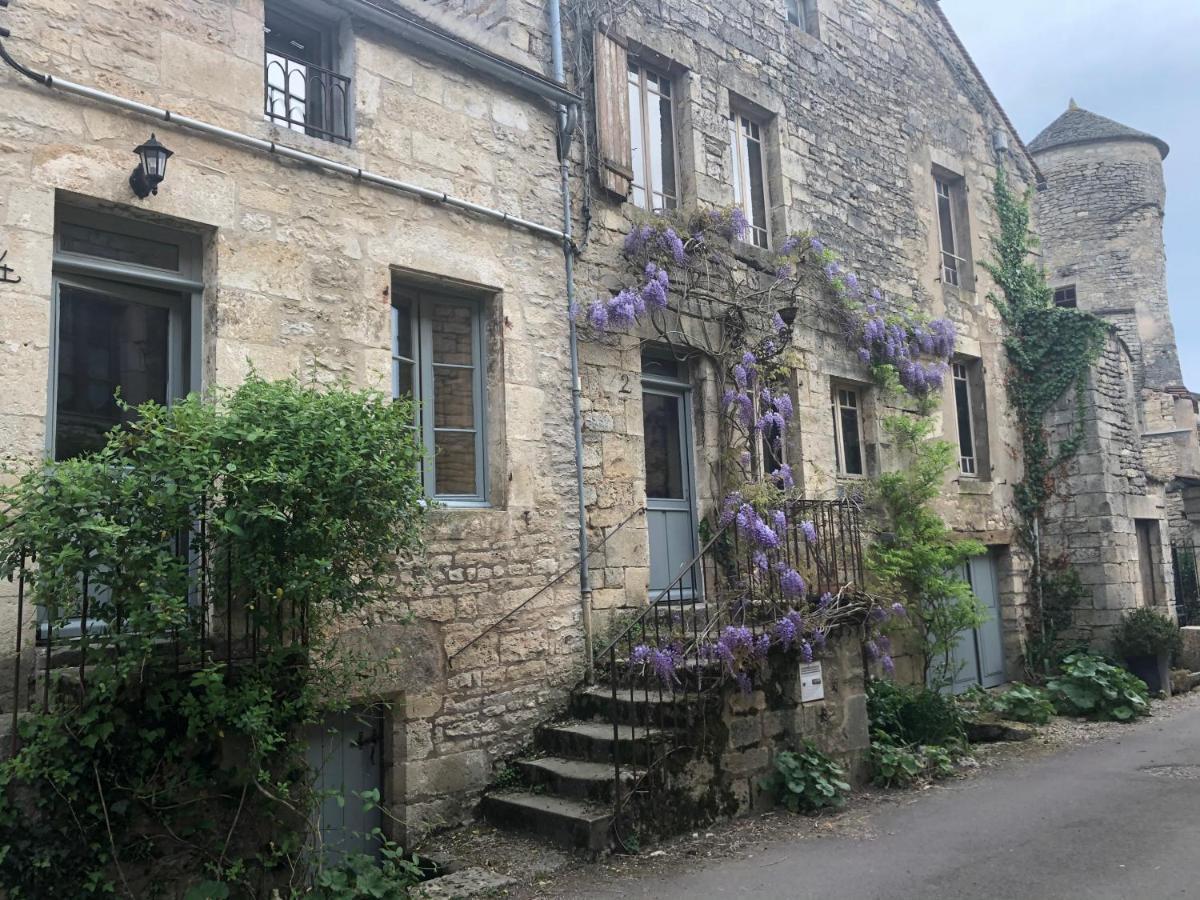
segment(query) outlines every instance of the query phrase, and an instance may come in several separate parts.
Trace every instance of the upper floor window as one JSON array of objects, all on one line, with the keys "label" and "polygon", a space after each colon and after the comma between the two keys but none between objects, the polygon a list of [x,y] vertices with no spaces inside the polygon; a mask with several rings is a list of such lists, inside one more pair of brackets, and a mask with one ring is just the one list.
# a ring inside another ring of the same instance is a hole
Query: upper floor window
[{"label": "upper floor window", "polygon": [[288,129],[328,140],[349,142],[350,78],[336,72],[336,33],[332,26],[276,0],[268,0],[265,9],[265,113],[268,119]]},{"label": "upper floor window", "polygon": [[676,178],[675,142],[671,83],[668,77],[630,60],[628,67],[628,87],[631,153],[632,157],[632,201],[642,209],[663,210],[676,208],[678,201]]},{"label": "upper floor window", "polygon": [[785,0],[787,18],[790,23],[797,26],[810,34],[816,35],[817,16],[815,0]]},{"label": "upper floor window", "polygon": [[732,176],[735,206],[742,210],[748,224],[747,237],[750,243],[763,248],[769,248],[769,204],[766,166],[763,144],[764,127],[760,122],[742,113],[734,112],[728,120],[732,160]]},{"label": "upper floor window", "polygon": [[1054,289],[1053,298],[1054,305],[1058,307],[1077,309],[1077,296],[1075,284]]},{"label": "upper floor window", "polygon": [[417,404],[416,428],[426,452],[422,464],[426,495],[444,501],[480,504],[486,502],[485,367],[483,305],[477,301],[399,288],[393,291],[392,318],[392,391],[395,398],[412,398]]},{"label": "upper floor window", "polygon": [[960,454],[960,471],[968,476],[978,474],[977,465],[974,418],[972,407],[971,385],[967,366],[963,363],[955,362],[952,367]]},{"label": "upper floor window", "polygon": [[862,414],[861,394],[858,390],[842,387],[834,387],[832,394],[832,401],[835,444],[835,455],[838,474],[860,476],[865,474],[863,447]]},{"label": "upper floor window", "polygon": [[934,174],[941,259],[941,278],[944,284],[972,289],[969,258],[970,249],[965,223],[965,191],[962,179],[939,173]]}]

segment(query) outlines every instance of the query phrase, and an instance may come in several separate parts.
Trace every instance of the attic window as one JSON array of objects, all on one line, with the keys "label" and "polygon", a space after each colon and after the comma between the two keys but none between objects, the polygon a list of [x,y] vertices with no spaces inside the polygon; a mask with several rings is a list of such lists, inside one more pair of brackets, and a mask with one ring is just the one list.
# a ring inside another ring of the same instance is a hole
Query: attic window
[{"label": "attic window", "polygon": [[1053,300],[1055,307],[1077,309],[1077,297],[1075,284],[1054,289]]}]

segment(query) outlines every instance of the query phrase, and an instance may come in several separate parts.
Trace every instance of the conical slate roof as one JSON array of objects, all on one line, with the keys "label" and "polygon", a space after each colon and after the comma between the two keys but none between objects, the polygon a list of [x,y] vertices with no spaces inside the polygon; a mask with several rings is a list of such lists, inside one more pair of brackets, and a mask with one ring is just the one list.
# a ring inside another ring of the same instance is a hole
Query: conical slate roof
[{"label": "conical slate roof", "polygon": [[1149,141],[1158,148],[1164,159],[1170,151],[1165,141],[1081,108],[1072,99],[1069,108],[1037,136],[1028,146],[1030,151],[1034,153],[1062,146],[1123,139]]}]

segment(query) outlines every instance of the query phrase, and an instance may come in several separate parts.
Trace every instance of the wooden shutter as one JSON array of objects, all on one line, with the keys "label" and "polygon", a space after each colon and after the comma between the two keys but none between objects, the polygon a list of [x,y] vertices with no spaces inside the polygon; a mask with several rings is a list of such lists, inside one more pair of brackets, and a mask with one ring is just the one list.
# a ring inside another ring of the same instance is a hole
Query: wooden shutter
[{"label": "wooden shutter", "polygon": [[614,38],[597,30],[594,35],[594,57],[596,116],[601,183],[608,190],[625,199],[631,190],[633,178],[628,93],[628,65],[626,48]]}]

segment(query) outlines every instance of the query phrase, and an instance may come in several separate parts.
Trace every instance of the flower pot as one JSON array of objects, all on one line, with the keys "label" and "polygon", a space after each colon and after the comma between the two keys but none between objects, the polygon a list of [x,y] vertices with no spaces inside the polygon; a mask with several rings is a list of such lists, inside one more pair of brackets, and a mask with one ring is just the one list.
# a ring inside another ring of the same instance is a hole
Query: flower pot
[{"label": "flower pot", "polygon": [[1146,683],[1151,695],[1163,693],[1170,697],[1170,674],[1168,664],[1168,656],[1163,654],[1128,657],[1125,661],[1129,670]]}]

